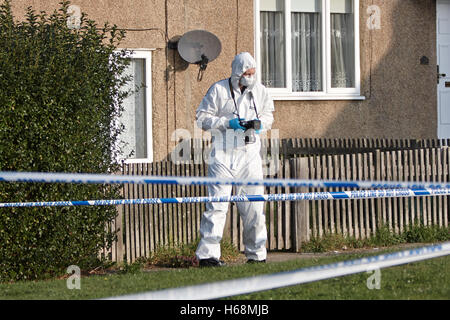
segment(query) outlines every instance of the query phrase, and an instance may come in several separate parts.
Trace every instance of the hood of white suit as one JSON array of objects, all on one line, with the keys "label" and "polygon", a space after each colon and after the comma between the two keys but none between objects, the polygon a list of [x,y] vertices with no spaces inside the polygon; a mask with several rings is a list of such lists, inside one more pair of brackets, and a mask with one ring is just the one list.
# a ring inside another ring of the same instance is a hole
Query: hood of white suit
[{"label": "hood of white suit", "polygon": [[[231,77],[231,81],[234,88],[237,89],[239,88],[239,81],[242,75],[249,69],[256,68],[256,62],[250,53],[246,52],[242,52],[235,56],[233,60],[231,65],[232,69]],[[254,85],[254,83],[249,89],[251,90]]]}]

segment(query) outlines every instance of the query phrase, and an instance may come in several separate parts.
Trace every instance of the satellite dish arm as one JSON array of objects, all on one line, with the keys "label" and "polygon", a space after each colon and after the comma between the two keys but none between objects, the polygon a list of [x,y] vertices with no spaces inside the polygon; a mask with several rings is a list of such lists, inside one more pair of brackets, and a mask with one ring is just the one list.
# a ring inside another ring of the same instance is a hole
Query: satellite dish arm
[{"label": "satellite dish arm", "polygon": [[196,63],[200,65],[200,69],[203,70],[205,70],[209,61],[209,59],[203,54],[202,53],[201,58],[203,59]]},{"label": "satellite dish arm", "polygon": [[197,81],[201,81],[203,76],[203,73],[206,68],[209,61],[209,60],[203,53],[201,56],[202,60],[199,61],[195,64],[198,64],[200,66],[199,71],[197,78]]}]

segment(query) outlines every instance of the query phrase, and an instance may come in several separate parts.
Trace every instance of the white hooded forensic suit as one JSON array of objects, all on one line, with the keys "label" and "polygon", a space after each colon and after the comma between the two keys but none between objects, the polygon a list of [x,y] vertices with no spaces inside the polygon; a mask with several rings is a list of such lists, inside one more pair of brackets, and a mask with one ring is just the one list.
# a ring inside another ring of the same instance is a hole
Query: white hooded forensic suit
[{"label": "white hooded forensic suit", "polygon": [[[269,130],[273,122],[273,116],[274,106],[266,88],[261,84],[254,81],[246,82],[240,79],[246,71],[256,67],[255,61],[249,53],[245,52],[237,55],[232,62],[232,73],[230,78],[219,81],[212,85],[200,104],[196,112],[197,124],[201,129],[211,131],[212,141],[212,148],[209,160],[208,177],[243,179],[263,179],[262,161],[260,154],[261,144],[259,134],[255,134],[256,142],[249,144],[245,144],[243,130],[235,130],[230,127],[230,120],[238,117],[247,120],[260,119],[262,126],[262,130]],[[238,202],[237,207],[243,222],[243,241],[247,259],[259,261],[266,259],[266,246],[267,234],[263,202]],[[229,204],[224,202],[221,203],[207,203],[201,221],[200,231],[201,239],[195,254],[199,260],[212,258],[217,260],[221,257],[220,243],[222,236]],[[227,196],[231,194],[232,185],[208,185],[209,196]],[[264,193],[264,186],[238,186],[237,194],[255,195]],[[238,83],[250,83],[242,93]],[[233,87],[234,99],[230,89],[230,81]]]}]

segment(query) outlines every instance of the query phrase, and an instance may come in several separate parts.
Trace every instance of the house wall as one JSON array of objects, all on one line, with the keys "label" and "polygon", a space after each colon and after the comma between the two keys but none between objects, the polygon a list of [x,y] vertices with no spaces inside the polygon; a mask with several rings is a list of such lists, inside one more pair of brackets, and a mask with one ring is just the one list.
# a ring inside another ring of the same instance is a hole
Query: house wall
[{"label": "house wall", "polygon": [[[275,120],[273,128],[278,129],[280,138],[295,137],[325,137],[348,138],[359,137],[402,138],[436,138],[437,130],[435,0],[360,0],[361,94],[367,98],[363,101],[275,101]],[[80,6],[81,10],[101,25],[106,21],[116,25],[120,28],[133,29],[157,28],[158,30],[129,31],[121,47],[128,48],[154,48],[152,59],[153,111],[153,147],[155,160],[163,159],[172,151],[176,142],[171,140],[172,134],[177,127],[194,131],[195,110],[211,84],[229,76],[233,57],[242,50],[254,53],[254,22],[253,0],[218,1],[214,0],[124,0],[120,1],[106,0],[75,0],[71,3]],[[222,44],[222,51],[219,57],[209,64],[201,82],[197,81],[198,67],[184,62],[176,51],[167,49],[167,40],[176,38],[193,29],[205,29],[217,35]],[[60,0],[12,0],[13,12],[16,18],[22,18],[28,6],[32,6],[38,13],[41,9],[50,12],[59,7]],[[369,15],[366,11],[371,4],[381,8],[381,29],[369,30],[366,24]],[[430,65],[420,65],[421,56],[429,57]]]}]

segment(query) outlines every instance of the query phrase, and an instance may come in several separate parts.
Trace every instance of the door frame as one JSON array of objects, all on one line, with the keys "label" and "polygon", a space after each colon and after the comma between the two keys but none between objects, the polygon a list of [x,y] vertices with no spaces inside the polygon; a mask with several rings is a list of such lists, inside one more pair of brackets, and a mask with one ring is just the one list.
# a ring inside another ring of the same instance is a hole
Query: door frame
[{"label": "door frame", "polygon": [[[437,98],[437,126],[436,131],[437,129],[437,135],[438,139],[449,139],[450,137],[450,129],[446,136],[442,136],[441,131],[442,133],[441,126],[441,117],[440,98],[439,83],[438,83],[436,88],[437,88],[436,92]],[[439,56],[440,49],[439,46],[439,22],[438,18],[439,12],[439,4],[442,3],[446,3],[450,4],[450,0],[436,0],[436,65],[438,66],[440,61]],[[440,79],[440,81],[445,81],[444,79]],[[450,77],[450,75],[447,75],[447,78]],[[442,70],[438,71],[442,73]]]}]

